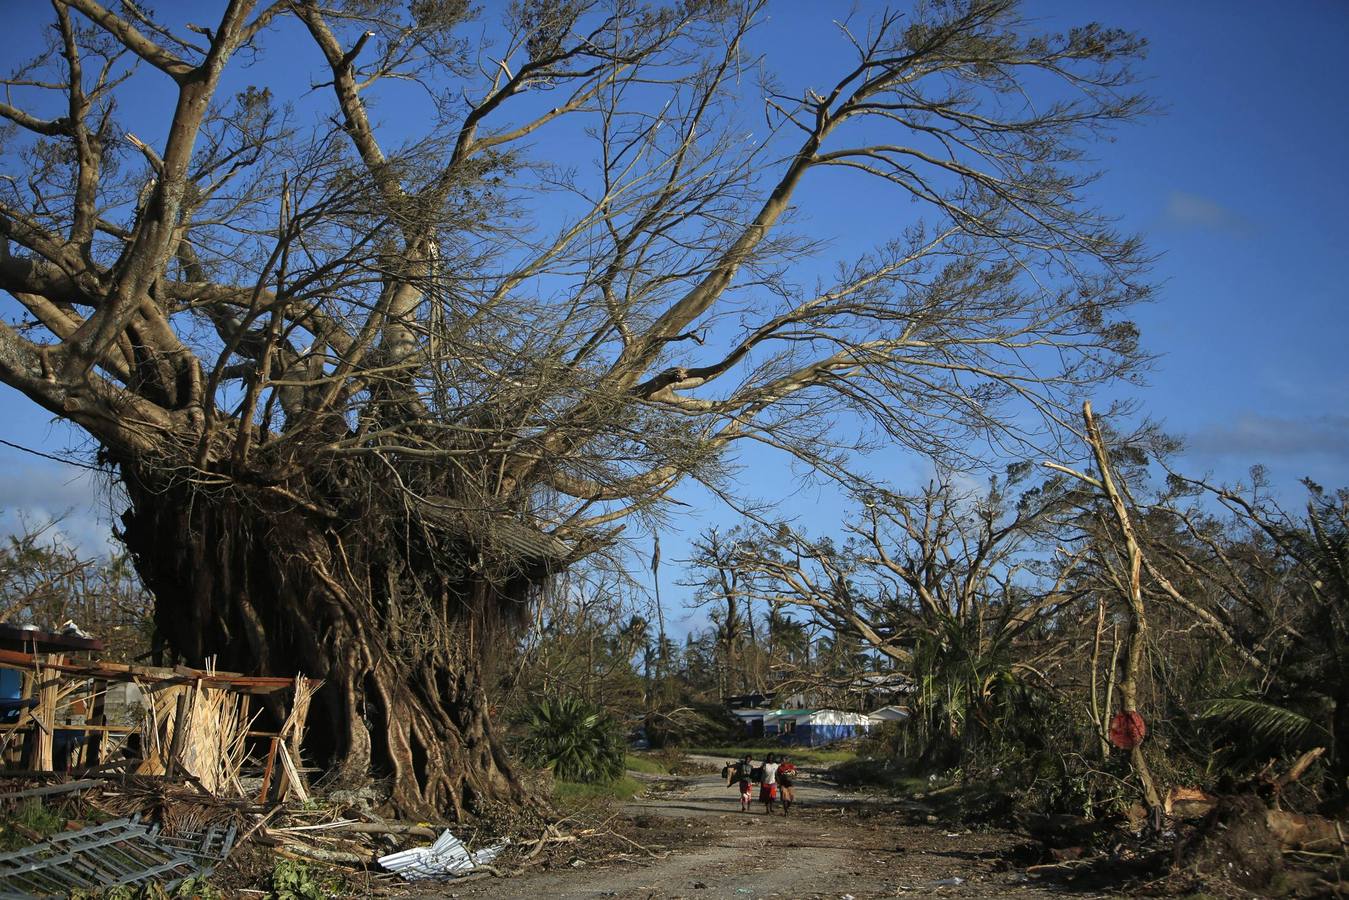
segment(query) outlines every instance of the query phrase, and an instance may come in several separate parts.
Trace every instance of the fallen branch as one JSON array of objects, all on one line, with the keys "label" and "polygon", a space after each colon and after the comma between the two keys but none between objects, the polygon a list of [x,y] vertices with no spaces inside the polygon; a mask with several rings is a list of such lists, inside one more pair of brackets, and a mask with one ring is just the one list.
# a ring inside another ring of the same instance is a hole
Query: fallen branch
[{"label": "fallen branch", "polygon": [[331,832],[365,834],[385,834],[437,838],[441,832],[431,827],[422,825],[387,822],[361,822],[353,820],[339,820],[333,822],[273,829],[272,834],[296,834],[310,832]]},{"label": "fallen branch", "polygon": [[235,841],[226,857],[226,860],[236,850],[243,845],[257,832],[265,827],[266,823],[272,819],[283,808],[279,805],[274,807],[264,815],[246,832],[240,838]]},{"label": "fallen branch", "polygon": [[1049,874],[1057,872],[1066,872],[1091,864],[1095,861],[1082,859],[1046,864],[1031,865],[1024,870],[1027,875]]},{"label": "fallen branch", "polygon": [[530,860],[539,854],[544,846],[550,843],[571,842],[579,839],[574,835],[562,836],[554,825],[550,824],[534,844],[533,849],[523,856],[521,860]]},{"label": "fallen branch", "polygon": [[1280,791],[1300,778],[1312,764],[1324,754],[1326,747],[1317,747],[1302,754],[1294,763],[1287,773],[1275,779],[1273,783],[1276,791]]},{"label": "fallen branch", "polygon": [[1285,849],[1306,849],[1310,847],[1345,847],[1344,837],[1336,821],[1319,816],[1299,814],[1280,810],[1271,809],[1266,812],[1266,823],[1270,831]]},{"label": "fallen branch", "polygon": [[643,845],[615,831],[609,830],[609,834],[627,843],[633,847],[645,853],[651,858],[662,859],[668,856],[670,852],[666,851],[658,853]]},{"label": "fallen branch", "polygon": [[456,884],[474,881],[489,877],[506,878],[520,873],[524,867],[519,867],[509,872],[505,872],[489,864],[475,866],[470,873],[460,876],[455,876],[442,883],[452,883]]},{"label": "fallen branch", "polygon": [[325,863],[366,867],[375,866],[377,858],[372,854],[367,856],[350,852],[325,850],[298,842],[288,841],[281,846],[273,848],[273,852],[280,856],[300,861],[317,861]]}]

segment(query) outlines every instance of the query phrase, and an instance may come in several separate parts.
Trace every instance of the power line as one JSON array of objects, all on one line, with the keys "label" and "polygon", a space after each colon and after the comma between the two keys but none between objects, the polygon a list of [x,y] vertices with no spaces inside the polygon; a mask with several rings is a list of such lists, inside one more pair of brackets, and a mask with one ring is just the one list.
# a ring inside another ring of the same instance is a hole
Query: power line
[{"label": "power line", "polygon": [[53,461],[67,465],[97,472],[103,472],[101,468],[83,463],[70,460],[20,445],[4,439],[0,437],[0,443],[11,448]]}]

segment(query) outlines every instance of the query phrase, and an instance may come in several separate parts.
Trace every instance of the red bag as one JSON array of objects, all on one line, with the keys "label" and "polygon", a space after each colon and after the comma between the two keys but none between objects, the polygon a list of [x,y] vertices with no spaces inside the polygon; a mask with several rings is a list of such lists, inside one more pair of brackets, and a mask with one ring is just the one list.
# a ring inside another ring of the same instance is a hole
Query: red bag
[{"label": "red bag", "polygon": [[1115,714],[1111,720],[1109,730],[1109,740],[1116,747],[1125,750],[1131,750],[1141,744],[1147,733],[1146,725],[1140,713],[1135,710],[1129,710]]}]

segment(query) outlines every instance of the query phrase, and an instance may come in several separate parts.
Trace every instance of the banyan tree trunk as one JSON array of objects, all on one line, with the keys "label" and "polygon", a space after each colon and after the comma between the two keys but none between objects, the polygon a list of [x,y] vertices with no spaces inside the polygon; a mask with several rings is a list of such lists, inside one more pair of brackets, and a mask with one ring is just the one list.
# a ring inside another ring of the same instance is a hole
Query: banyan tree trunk
[{"label": "banyan tree trunk", "polygon": [[524,792],[492,727],[483,682],[485,660],[505,646],[531,584],[521,577],[503,587],[475,574],[464,546],[456,551],[409,526],[393,534],[379,516],[351,505],[340,515],[295,498],[295,491],[215,490],[181,483],[167,487],[123,466],[131,507],[124,515],[125,540],[144,581],[156,598],[156,625],[181,660],[198,667],[214,656],[219,669],[278,676],[302,673],[325,680],[310,713],[305,746],[307,753],[350,785],[388,776],[395,808],[404,815],[465,818],[496,803],[526,803]]}]

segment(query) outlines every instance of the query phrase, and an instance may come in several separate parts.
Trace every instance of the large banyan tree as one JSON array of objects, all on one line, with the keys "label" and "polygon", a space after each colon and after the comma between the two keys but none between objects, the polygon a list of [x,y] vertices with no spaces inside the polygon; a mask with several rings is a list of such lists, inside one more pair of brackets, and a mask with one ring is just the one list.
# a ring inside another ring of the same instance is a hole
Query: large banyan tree
[{"label": "large banyan tree", "polygon": [[[463,0],[228,0],[212,22],[154,15],[129,0],[55,0],[5,80],[0,198],[0,382],[88,432],[130,500],[120,532],[157,604],[158,629],[179,659],[250,672],[303,672],[326,679],[307,749],[345,776],[388,775],[401,810],[462,815],[521,792],[487,714],[483,661],[506,652],[537,588],[554,573],[612,542],[625,517],[659,510],[683,479],[735,496],[727,474],[739,446],[764,445],[827,476],[847,478],[868,446],[898,446],[938,454],[1052,435],[1086,387],[1132,374],[1141,359],[1126,308],[1139,298],[1140,250],[1083,197],[1093,178],[1082,156],[1095,134],[1145,108],[1128,83],[1139,40],[1097,25],[1041,34],[1006,0],[962,0],[856,16],[811,39],[839,71],[807,85],[775,58],[761,0],[522,0],[476,8]],[[891,228],[825,266],[824,238],[803,229],[795,197],[811,183]]]}]

